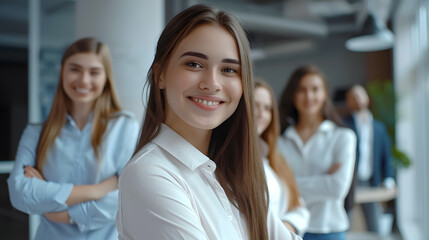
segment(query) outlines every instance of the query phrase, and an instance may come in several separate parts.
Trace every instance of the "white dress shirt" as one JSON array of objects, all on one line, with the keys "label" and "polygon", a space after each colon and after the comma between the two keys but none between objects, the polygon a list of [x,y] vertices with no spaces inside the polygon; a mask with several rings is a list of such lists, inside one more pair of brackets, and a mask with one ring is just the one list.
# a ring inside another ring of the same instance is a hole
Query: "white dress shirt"
[{"label": "white dress shirt", "polygon": [[374,142],[373,134],[373,118],[372,113],[368,110],[363,110],[353,114],[353,118],[355,119],[357,131],[359,136],[359,157],[358,172],[358,176],[359,180],[364,181],[368,181],[373,174],[373,140]]},{"label": "white dress shirt", "polygon": [[[356,145],[356,137],[353,131],[349,129],[339,127],[329,120],[325,120],[319,127],[316,133],[304,144],[293,126],[287,128],[279,140],[278,149],[284,156],[295,175],[297,184],[301,195],[304,199],[310,212],[311,216],[310,222],[307,232],[316,233],[328,233],[346,231],[349,226],[348,218],[344,208],[344,200],[347,194],[352,180],[355,157]],[[334,163],[340,163],[341,165],[338,171],[333,174],[326,174]]]},{"label": "white dress shirt", "polygon": [[[245,218],[239,211],[228,199],[223,189],[216,178],[215,173],[216,164],[166,125],[162,125],[159,135],[137,153],[128,163],[119,179],[119,210],[117,216],[117,226],[119,234],[119,239],[125,240],[138,239],[154,239],[158,240],[171,239],[202,240],[206,239],[233,240],[249,239],[248,228]],[[269,239],[302,239],[289,232],[279,219],[269,213],[267,221],[269,235]]]},{"label": "white dress shirt", "polygon": [[[289,188],[282,182],[274,171],[269,164],[267,157],[262,157],[263,161],[265,174],[269,192],[269,206],[270,210],[280,218],[283,222],[287,222],[291,224],[297,231],[298,235],[302,236],[305,232],[308,226],[310,218],[310,214],[308,210],[305,206],[304,200],[300,197],[301,206],[299,206],[289,210]],[[260,152],[261,156],[267,156],[268,152],[268,147],[266,143],[260,138]]]}]

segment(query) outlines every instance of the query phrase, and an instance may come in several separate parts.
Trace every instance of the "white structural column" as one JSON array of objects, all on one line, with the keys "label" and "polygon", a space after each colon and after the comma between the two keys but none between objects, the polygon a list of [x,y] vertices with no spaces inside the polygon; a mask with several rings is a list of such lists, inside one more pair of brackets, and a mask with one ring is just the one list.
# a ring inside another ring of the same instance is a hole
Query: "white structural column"
[{"label": "white structural column", "polygon": [[124,109],[132,111],[140,121],[144,113],[144,109],[142,97],[143,86],[146,81],[147,72],[153,60],[156,46],[156,42],[164,26],[164,18],[165,12],[164,5],[164,1],[140,0],[86,0],[84,1],[76,1],[76,37],[95,37],[106,43],[111,50],[116,89],[117,88],[120,100]]},{"label": "white structural column", "polygon": [[41,123],[42,119],[41,115],[40,94],[39,87],[40,83],[39,78],[40,75],[39,70],[39,56],[41,45],[40,27],[41,17],[41,5],[40,0],[28,0],[29,6],[29,25],[28,29],[29,33],[28,58],[28,78],[29,90],[28,95],[29,123]]},{"label": "white structural column", "polygon": [[[41,17],[41,4],[40,0],[28,0],[29,6],[29,25],[28,29],[29,33],[28,50],[28,92],[28,107],[29,111],[28,118],[29,123],[40,123],[42,122],[40,98],[40,83],[39,79],[40,75],[39,68],[39,60],[41,45],[40,29]],[[40,222],[40,216],[36,215],[29,215],[29,238],[30,240],[34,239],[38,226]]]}]

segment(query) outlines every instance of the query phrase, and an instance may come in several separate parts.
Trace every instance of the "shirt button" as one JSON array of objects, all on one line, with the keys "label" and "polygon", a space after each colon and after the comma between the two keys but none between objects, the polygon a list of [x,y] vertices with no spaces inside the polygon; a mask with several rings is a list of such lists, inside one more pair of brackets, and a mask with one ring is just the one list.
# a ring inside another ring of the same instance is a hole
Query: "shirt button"
[{"label": "shirt button", "polygon": [[233,221],[233,216],[232,215],[228,215],[228,219],[229,221]]}]

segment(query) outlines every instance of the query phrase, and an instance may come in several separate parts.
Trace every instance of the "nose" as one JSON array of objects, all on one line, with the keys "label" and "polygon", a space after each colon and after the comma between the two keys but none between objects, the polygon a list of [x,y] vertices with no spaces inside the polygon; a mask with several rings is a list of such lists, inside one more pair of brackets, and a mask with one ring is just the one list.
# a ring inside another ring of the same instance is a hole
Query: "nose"
[{"label": "nose", "polygon": [[314,95],[312,91],[310,90],[306,90],[306,94],[305,94],[307,101],[309,98],[310,100],[313,95]]},{"label": "nose", "polygon": [[80,81],[81,83],[86,85],[89,84],[90,84],[91,80],[91,78],[89,77],[91,77],[89,72],[85,71],[83,71],[80,77]]},{"label": "nose", "polygon": [[205,91],[212,92],[217,92],[221,90],[222,86],[221,81],[221,77],[222,77],[220,72],[214,69],[213,70],[207,71],[204,75],[199,84],[199,88]]}]

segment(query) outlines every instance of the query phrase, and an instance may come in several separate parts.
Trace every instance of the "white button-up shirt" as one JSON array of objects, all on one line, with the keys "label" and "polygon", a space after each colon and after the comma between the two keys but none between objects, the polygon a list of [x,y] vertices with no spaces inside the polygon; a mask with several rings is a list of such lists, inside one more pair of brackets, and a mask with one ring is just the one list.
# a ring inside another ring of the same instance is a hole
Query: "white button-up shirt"
[{"label": "white button-up shirt", "polygon": [[[234,240],[249,239],[246,219],[228,199],[222,187],[215,176],[216,164],[166,125],[162,125],[159,135],[137,153],[128,163],[119,179],[119,210],[117,216],[117,225],[120,239],[155,239],[159,240],[166,239],[172,239],[201,240],[205,239]],[[278,218],[268,213],[268,230],[270,239],[300,239],[299,237],[289,232]]]},{"label": "white button-up shirt", "polygon": [[[344,200],[347,194],[352,180],[355,157],[356,145],[356,137],[353,131],[349,129],[339,127],[329,120],[325,120],[319,127],[316,133],[304,144],[293,126],[286,129],[286,130],[279,140],[278,149],[282,153],[295,174],[297,184],[301,195],[304,199],[310,212],[311,216],[310,222],[307,232],[316,233],[327,233],[344,231],[348,229],[349,225],[348,219],[344,207]],[[338,171],[333,174],[327,174],[327,172],[335,162],[342,164]]]},{"label": "white button-up shirt", "polygon": [[264,170],[268,187],[269,195],[269,206],[270,210],[280,218],[283,222],[287,222],[291,224],[297,231],[297,233],[301,236],[304,234],[308,226],[310,218],[310,214],[306,207],[304,201],[300,196],[299,199],[301,204],[302,205],[289,210],[289,189],[284,182],[283,183],[271,167],[267,158],[268,150],[268,146],[261,138],[259,142],[260,150],[260,154],[261,154],[264,166]]},{"label": "white button-up shirt", "polygon": [[356,124],[356,128],[358,132],[359,138],[359,153],[358,172],[358,176],[359,180],[364,181],[368,181],[373,174],[373,146],[374,142],[373,133],[374,135],[373,126],[373,118],[372,113],[368,110],[362,110],[361,112],[357,112],[352,115],[355,120]]}]

